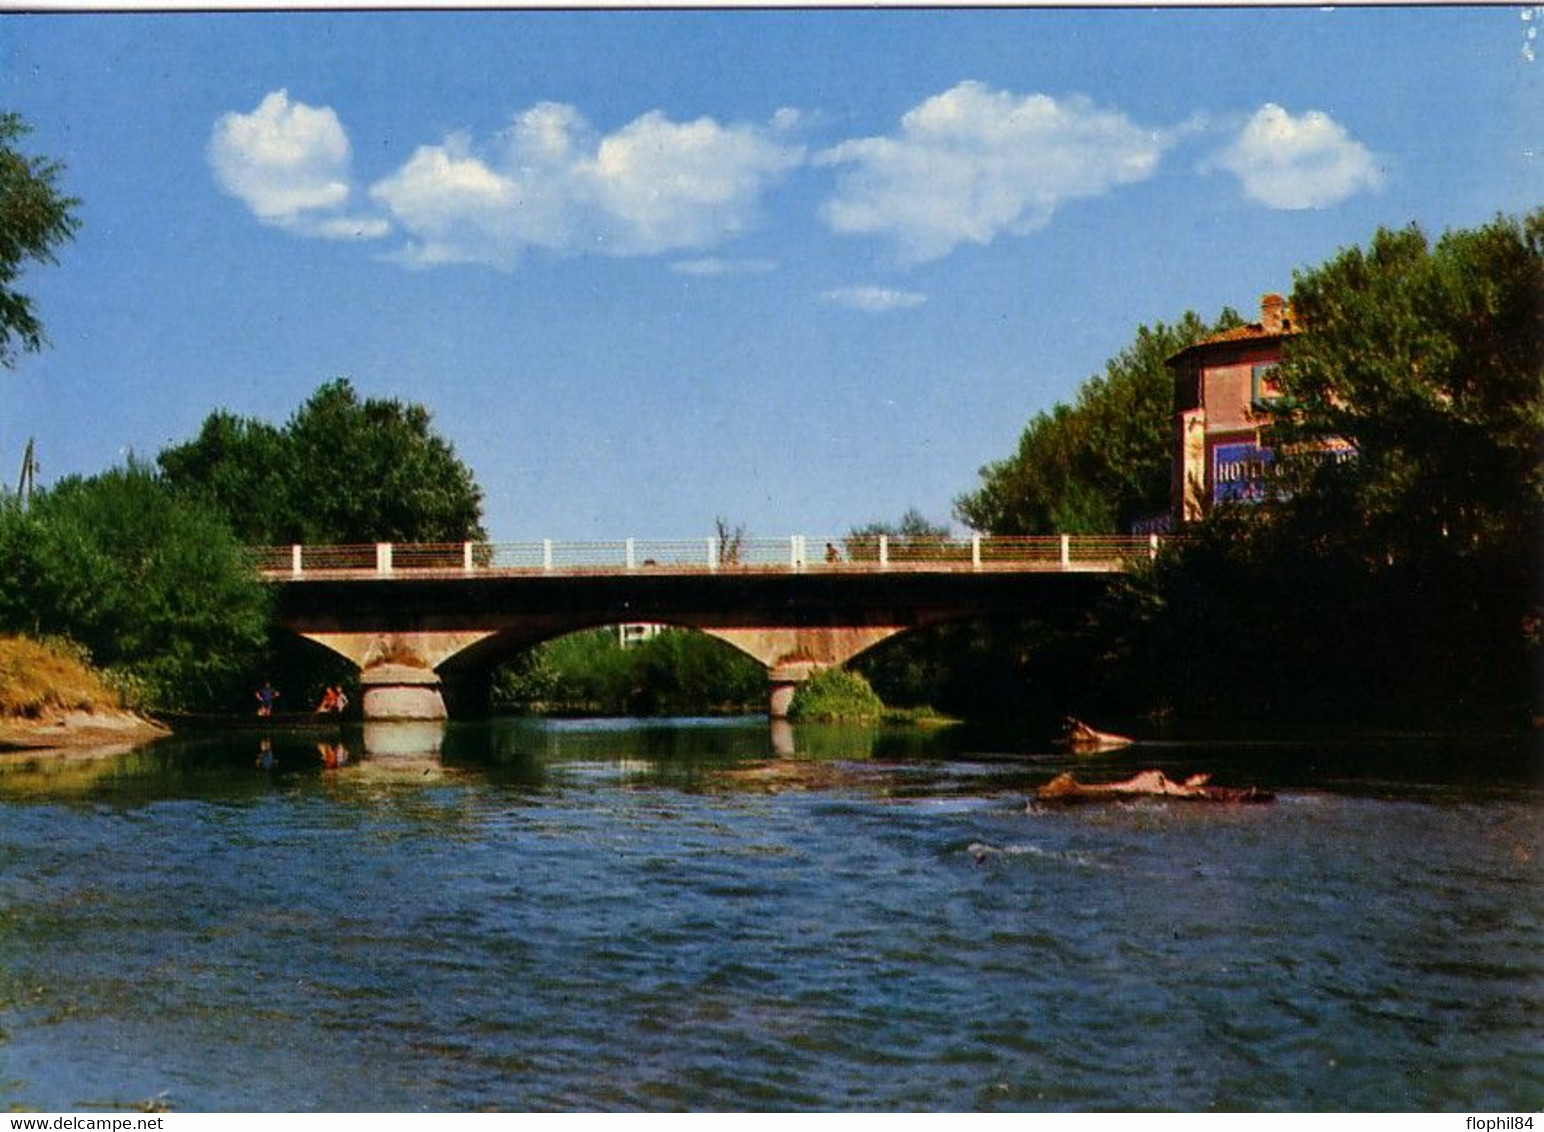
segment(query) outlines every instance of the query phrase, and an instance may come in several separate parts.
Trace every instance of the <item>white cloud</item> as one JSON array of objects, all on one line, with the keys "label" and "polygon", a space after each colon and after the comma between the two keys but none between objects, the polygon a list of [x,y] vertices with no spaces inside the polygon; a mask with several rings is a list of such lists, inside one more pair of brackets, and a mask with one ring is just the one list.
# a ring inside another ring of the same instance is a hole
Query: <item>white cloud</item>
[{"label": "white cloud", "polygon": [[824,291],[821,297],[828,302],[852,308],[868,313],[885,313],[890,311],[914,308],[926,302],[926,295],[915,292],[896,290],[873,285],[860,285]]},{"label": "white cloud", "polygon": [[[799,123],[794,111],[780,110],[766,126],[720,123],[710,118],[678,123],[653,110],[607,136],[600,136],[573,106],[549,102],[530,107],[484,146],[462,132],[417,149],[402,166],[374,183],[368,195],[383,215],[351,215],[350,143],[334,110],[292,102],[284,90],[271,92],[251,114],[227,113],[215,124],[208,155],[219,184],[263,220],[299,234],[336,239],[379,238],[398,228],[407,240],[394,257],[411,264],[480,263],[510,269],[529,248],[632,256],[710,248],[752,226],[769,185],[805,160],[803,148],[776,140]],[[698,273],[762,270],[725,260]]]},{"label": "white cloud", "polygon": [[776,261],[762,259],[727,259],[715,257],[708,257],[699,259],[680,261],[670,264],[670,270],[679,274],[702,277],[716,277],[738,275],[763,274],[777,269]]},{"label": "white cloud", "polygon": [[578,165],[577,172],[586,183],[591,197],[609,219],[614,251],[646,254],[681,247],[706,247],[745,228],[754,214],[762,188],[802,160],[802,151],[781,146],[749,126],[725,127],[707,117],[679,125],[652,111],[602,141],[592,158]]},{"label": "white cloud", "polygon": [[261,221],[307,235],[343,239],[380,237],[389,227],[378,218],[352,217],[341,214],[350,199],[350,143],[334,111],[290,101],[286,90],[270,92],[251,114],[227,113],[215,123],[208,148],[208,158],[221,188],[244,202]]},{"label": "white cloud", "polygon": [[906,259],[919,262],[940,258],[964,243],[987,244],[1003,234],[1025,234],[1046,224],[1059,206],[1071,200],[1101,195],[1117,185],[1151,177],[1168,139],[1138,127],[1118,111],[1100,109],[1083,98],[1056,99],[1046,95],[1016,96],[969,80],[927,100],[904,115],[897,135],[850,140],[818,154],[818,164],[849,166],[839,179],[837,195],[822,207],[823,218],[837,232],[886,235],[897,240]]},{"label": "white cloud", "polygon": [[1276,104],[1267,103],[1251,117],[1233,143],[1213,157],[1210,164],[1235,174],[1248,197],[1273,209],[1322,208],[1337,204],[1360,191],[1380,189],[1384,176],[1374,155],[1328,115],[1312,110],[1296,118]]},{"label": "white cloud", "polygon": [[469,138],[457,134],[438,146],[421,146],[399,170],[373,185],[369,195],[385,207],[411,238],[403,258],[421,266],[478,261],[504,267],[514,264],[521,246],[555,244],[554,225],[537,199],[529,202],[518,179],[498,173],[471,151]]},{"label": "white cloud", "polygon": [[806,120],[806,116],[796,108],[784,107],[775,112],[770,124],[775,133],[790,133],[800,128]]},{"label": "white cloud", "polygon": [[465,135],[454,135],[440,145],[421,147],[401,169],[377,183],[370,193],[411,237],[406,257],[415,263],[480,262],[508,269],[531,247],[567,252],[595,251],[613,255],[642,255],[711,247],[752,225],[767,187],[803,160],[803,150],[773,142],[768,130],[748,125],[725,126],[709,118],[678,124],[657,111],[647,113],[610,135],[599,137],[574,107],[545,102],[521,114],[492,144],[479,152]]}]

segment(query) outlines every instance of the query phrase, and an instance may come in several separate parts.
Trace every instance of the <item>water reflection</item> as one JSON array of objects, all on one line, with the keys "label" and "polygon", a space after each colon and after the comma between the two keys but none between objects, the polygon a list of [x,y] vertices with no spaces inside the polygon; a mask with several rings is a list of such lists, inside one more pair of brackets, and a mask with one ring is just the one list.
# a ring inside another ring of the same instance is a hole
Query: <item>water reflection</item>
[{"label": "water reflection", "polygon": [[0,796],[15,795],[85,792],[103,787],[122,775],[126,766],[134,764],[137,752],[111,748],[80,751],[51,751],[41,754],[30,752],[0,752]]},{"label": "water reflection", "polygon": [[775,757],[787,759],[796,758],[871,760],[882,747],[895,748],[895,739],[914,729],[891,728],[862,724],[793,724],[786,720],[772,720],[770,727],[771,750]]},{"label": "water reflection", "polygon": [[318,754],[325,769],[337,769],[349,763],[350,757],[348,749],[343,742],[323,742],[317,744]]},{"label": "water reflection", "polygon": [[333,780],[335,787],[357,779],[434,783],[448,776],[527,792],[568,788],[578,782],[605,780],[690,791],[860,788],[882,794],[1031,794],[1065,770],[1088,782],[1109,782],[1154,767],[1172,778],[1207,772],[1219,786],[1257,786],[1283,794],[1323,791],[1431,801],[1516,797],[1540,782],[1537,752],[1521,739],[1276,742],[1146,742],[1113,754],[1074,757],[1022,732],[962,727],[946,729],[769,723],[763,715],[695,720],[505,718],[479,723],[373,723],[314,728],[198,733],[168,738],[124,754],[0,755],[0,798],[26,800],[65,796],[123,804],[159,798],[255,798]]},{"label": "water reflection", "polygon": [[425,759],[438,757],[445,741],[447,724],[440,720],[419,721],[368,721],[363,724],[362,738],[365,753],[368,758],[404,758]]}]

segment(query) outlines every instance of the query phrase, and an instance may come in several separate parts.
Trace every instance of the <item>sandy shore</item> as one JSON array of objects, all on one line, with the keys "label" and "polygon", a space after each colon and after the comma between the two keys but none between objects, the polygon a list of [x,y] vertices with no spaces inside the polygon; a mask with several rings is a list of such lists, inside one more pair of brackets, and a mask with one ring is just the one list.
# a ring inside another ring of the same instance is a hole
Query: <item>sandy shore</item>
[{"label": "sandy shore", "polygon": [[167,728],[127,712],[95,713],[74,711],[50,714],[36,719],[0,718],[0,752],[25,752],[33,755],[56,751],[72,751],[84,748],[111,746],[131,747],[171,734]]}]

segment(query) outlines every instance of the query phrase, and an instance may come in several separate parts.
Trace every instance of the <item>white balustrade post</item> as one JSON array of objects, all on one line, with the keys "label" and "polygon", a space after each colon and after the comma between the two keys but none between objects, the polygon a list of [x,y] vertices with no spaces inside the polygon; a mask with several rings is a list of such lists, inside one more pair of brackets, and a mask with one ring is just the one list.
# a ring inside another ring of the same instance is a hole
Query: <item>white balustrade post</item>
[{"label": "white balustrade post", "polygon": [[474,565],[473,554],[473,543],[469,541],[463,542],[463,569],[466,571],[471,571]]},{"label": "white balustrade post", "polygon": [[1071,563],[1071,536],[1063,533],[1060,537],[1060,557],[1061,565],[1064,569],[1070,567]]},{"label": "white balustrade post", "polygon": [[971,553],[972,567],[979,570],[981,566],[981,537],[979,533],[974,533],[971,539]]},{"label": "white balustrade post", "polygon": [[717,572],[719,568],[719,539],[715,537],[707,540],[707,557],[709,572]]},{"label": "white balustrade post", "polygon": [[878,548],[879,564],[882,569],[887,568],[889,564],[888,546],[888,537],[885,533],[878,536]]},{"label": "white balustrade post", "polygon": [[1157,532],[1152,532],[1149,537],[1149,555],[1151,559],[1156,559],[1159,550],[1160,540]]},{"label": "white balustrade post", "polygon": [[392,543],[376,543],[376,568],[378,573],[387,574],[392,573]]},{"label": "white balustrade post", "polygon": [[635,569],[635,544],[634,539],[629,538],[625,540],[625,563],[626,569],[630,571]]},{"label": "white balustrade post", "polygon": [[542,567],[545,572],[551,572],[553,569],[553,543],[551,539],[542,539]]},{"label": "white balustrade post", "polygon": [[302,546],[299,544],[291,544],[291,568],[293,574],[298,575],[302,573]]}]

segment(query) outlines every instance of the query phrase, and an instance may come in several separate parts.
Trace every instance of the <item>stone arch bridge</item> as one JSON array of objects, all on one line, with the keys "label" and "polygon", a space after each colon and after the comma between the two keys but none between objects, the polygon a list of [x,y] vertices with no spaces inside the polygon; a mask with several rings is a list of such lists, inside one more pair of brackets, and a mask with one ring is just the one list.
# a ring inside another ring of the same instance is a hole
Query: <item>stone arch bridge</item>
[{"label": "stone arch bridge", "polygon": [[447,706],[485,704],[489,675],[501,660],[546,640],[586,628],[610,624],[659,623],[689,627],[724,641],[759,661],[768,672],[770,715],[784,717],[797,683],[909,629],[950,621],[999,616],[1054,616],[1085,608],[1135,559],[1157,554],[1157,536],[1070,536],[956,539],[879,537],[820,540],[799,536],[784,540],[481,543],[271,547],[255,551],[263,576],[276,586],[280,625],[346,657],[360,668],[366,719],[433,719],[447,716]]}]

